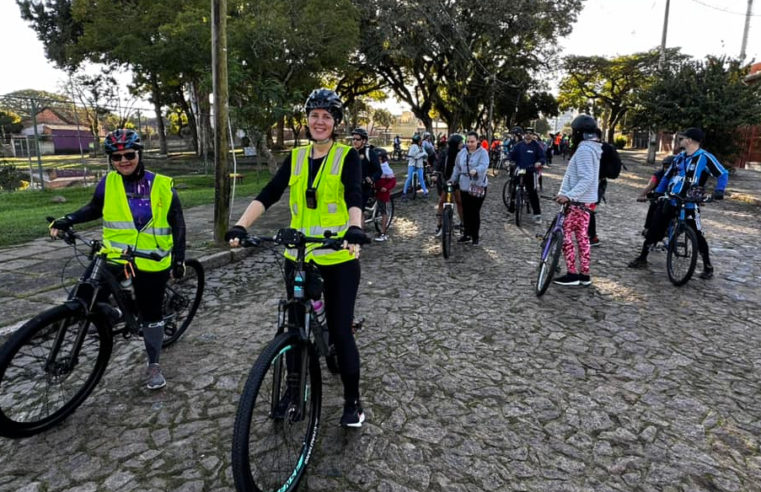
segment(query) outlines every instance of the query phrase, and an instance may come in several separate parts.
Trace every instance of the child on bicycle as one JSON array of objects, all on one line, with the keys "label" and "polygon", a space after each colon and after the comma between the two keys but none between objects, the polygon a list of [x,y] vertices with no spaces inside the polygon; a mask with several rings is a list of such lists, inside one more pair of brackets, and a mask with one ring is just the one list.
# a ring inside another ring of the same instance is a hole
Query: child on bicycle
[{"label": "child on bicycle", "polygon": [[[553,282],[565,286],[591,285],[590,268],[590,243],[588,233],[590,214],[589,210],[593,210],[598,198],[598,182],[601,153],[601,145],[595,132],[597,125],[595,119],[588,115],[583,114],[576,117],[572,123],[572,155],[558,194],[556,201],[562,204],[574,202],[583,204],[588,210],[577,206],[571,206],[563,224],[564,233],[563,252],[566,260],[567,274]],[[579,248],[580,271],[577,273],[575,248],[573,242],[574,234]]]},{"label": "child on bicycle", "polygon": [[397,183],[393,170],[389,164],[388,152],[384,149],[379,149],[379,154],[381,165],[381,177],[376,181],[375,186],[376,199],[378,204],[379,211],[381,214],[381,234],[374,240],[378,242],[384,242],[388,240],[387,232],[388,224],[388,220],[387,205],[390,201],[390,195]]},{"label": "child on bicycle", "polygon": [[[652,175],[648,184],[643,190],[637,198],[637,202],[644,202],[649,200],[654,194],[655,189],[663,178],[666,172],[676,157],[673,155],[668,155],[662,162],[661,168]],[[658,205],[658,201],[654,200],[650,204],[646,217],[644,228],[642,232],[642,236],[646,236],[651,223],[652,223],[652,218]]]}]

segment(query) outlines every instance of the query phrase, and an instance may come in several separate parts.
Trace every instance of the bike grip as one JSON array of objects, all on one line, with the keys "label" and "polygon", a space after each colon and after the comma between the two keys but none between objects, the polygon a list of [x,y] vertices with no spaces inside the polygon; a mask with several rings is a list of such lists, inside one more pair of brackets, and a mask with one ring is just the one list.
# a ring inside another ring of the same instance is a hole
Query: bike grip
[{"label": "bike grip", "polygon": [[155,252],[151,252],[150,254],[150,258],[154,261],[161,261],[162,259],[161,255]]},{"label": "bike grip", "polygon": [[50,224],[50,223],[55,221],[57,219],[53,218],[55,217],[47,216],[45,220]]}]

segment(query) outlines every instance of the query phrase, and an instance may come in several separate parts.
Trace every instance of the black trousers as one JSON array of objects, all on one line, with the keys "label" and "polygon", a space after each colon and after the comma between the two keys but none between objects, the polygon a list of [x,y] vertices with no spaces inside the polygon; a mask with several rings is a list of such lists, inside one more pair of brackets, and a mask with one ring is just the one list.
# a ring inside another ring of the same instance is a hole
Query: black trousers
[{"label": "black trousers", "polygon": [[[532,209],[535,215],[541,215],[540,201],[537,189],[538,175],[535,168],[528,168],[526,173],[523,177],[524,182]],[[515,202],[516,190],[520,180],[520,176],[515,176],[515,169],[512,174],[512,186],[513,192],[511,195],[511,204],[514,208]]]},{"label": "black trousers", "polygon": [[[663,201],[662,205],[655,209],[650,226],[647,233],[640,256],[645,259],[648,255],[650,246],[656,244],[663,239],[668,231],[669,224],[678,212],[679,208],[674,206],[668,201]],[[711,266],[709,248],[708,244],[703,234],[700,224],[699,211],[695,209],[686,211],[686,222],[695,230],[697,237],[698,249],[703,260],[704,266]]]},{"label": "black trousers", "polygon": [[[135,294],[136,304],[141,315],[143,323],[153,323],[163,320],[162,308],[165,288],[170,276],[171,269],[155,272],[135,269],[135,274],[133,278],[133,286]],[[124,266],[120,264],[108,263],[106,268],[120,281],[125,278],[124,271]],[[107,292],[101,291],[98,297],[98,302],[104,302],[108,300]],[[83,275],[88,276],[93,268],[91,264]]]},{"label": "black trousers", "polygon": [[[323,295],[325,307],[326,320],[332,341],[335,345],[344,389],[344,398],[348,400],[359,399],[360,360],[359,353],[354,336],[351,329],[361,273],[360,265],[358,259],[338,264],[326,266],[312,264],[308,266],[318,270],[323,282]],[[302,309],[289,312],[290,320],[297,320],[301,323],[305,314]],[[295,263],[291,261],[285,261],[286,279],[295,267]],[[289,298],[293,295],[293,285],[287,285]]]},{"label": "black trousers", "polygon": [[480,225],[481,223],[480,212],[486,196],[486,189],[483,197],[474,197],[466,191],[462,191],[461,195],[463,210],[463,215],[465,235],[471,237],[475,241],[479,240]]}]

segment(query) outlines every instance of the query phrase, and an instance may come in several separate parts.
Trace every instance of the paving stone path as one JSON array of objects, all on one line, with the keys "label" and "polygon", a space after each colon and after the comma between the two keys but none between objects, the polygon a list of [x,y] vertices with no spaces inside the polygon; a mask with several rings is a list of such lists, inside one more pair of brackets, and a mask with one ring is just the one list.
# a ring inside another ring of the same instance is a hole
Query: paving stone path
[{"label": "paving stone path", "polygon": [[[761,209],[755,205],[731,200],[706,206],[703,215],[717,276],[709,282],[695,278],[682,288],[672,287],[665,274],[665,254],[653,253],[648,270],[630,271],[625,264],[637,254],[646,206],[633,200],[646,181],[646,170],[634,166],[608,187],[608,203],[602,206],[597,220],[602,246],[592,252],[593,286],[586,288],[551,287],[542,299],[534,297],[533,286],[541,226],[516,227],[509,222],[500,195],[504,177],[492,180],[484,208],[481,246],[454,246],[453,258],[444,261],[434,236],[433,199],[399,203],[391,241],[365,248],[362,259],[363,278],[357,310],[368,322],[357,338],[362,358],[362,392],[368,420],[360,431],[339,429],[341,381],[324,371],[323,428],[303,491],[416,491],[761,491],[761,330],[761,260],[757,255]],[[202,309],[185,337],[162,357],[169,387],[153,394],[139,386],[143,360],[141,343],[118,341],[107,373],[92,396],[62,425],[41,435],[18,441],[0,440],[0,491],[233,491],[230,463],[232,428],[238,396],[248,371],[273,332],[277,300],[282,289],[274,256],[261,252],[230,266],[210,271]],[[565,166],[560,163],[545,172],[545,190],[557,191]],[[542,201],[545,220],[557,210],[551,202]]]}]

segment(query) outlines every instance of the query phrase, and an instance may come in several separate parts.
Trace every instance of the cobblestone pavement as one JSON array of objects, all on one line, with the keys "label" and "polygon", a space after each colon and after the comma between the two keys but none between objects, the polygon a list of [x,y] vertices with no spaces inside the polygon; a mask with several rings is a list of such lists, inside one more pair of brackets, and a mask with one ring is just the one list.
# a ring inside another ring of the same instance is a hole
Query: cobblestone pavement
[{"label": "cobblestone pavement", "polygon": [[[704,208],[703,221],[712,250],[717,277],[709,282],[695,278],[682,288],[672,287],[665,274],[665,255],[654,253],[647,271],[625,268],[639,248],[646,206],[633,200],[646,181],[646,170],[634,166],[608,187],[608,203],[600,208],[598,224],[603,246],[592,251],[593,286],[586,288],[553,287],[539,300],[532,293],[539,243],[535,237],[545,226],[517,228],[508,221],[500,195],[504,177],[492,180],[484,208],[482,242],[480,247],[455,245],[453,258],[444,261],[434,236],[433,199],[399,204],[391,241],[365,248],[362,259],[363,277],[357,309],[368,321],[357,337],[362,357],[362,391],[368,421],[360,431],[339,429],[341,382],[324,371],[323,428],[303,489],[313,491],[475,491],[479,490],[572,491],[761,491],[761,407],[760,260],[758,256],[759,206],[733,201],[711,204]],[[154,394],[139,387],[143,350],[138,342],[119,342],[104,379],[80,409],[59,427],[23,441],[0,440],[0,491],[225,491],[233,489],[230,467],[232,428],[238,396],[250,367],[273,331],[280,287],[274,256],[261,253],[210,273],[203,307],[187,335],[162,357],[170,386]],[[545,173],[545,190],[557,190],[565,166],[557,165]],[[555,206],[543,200],[545,219],[554,214]]]}]

